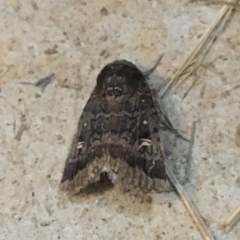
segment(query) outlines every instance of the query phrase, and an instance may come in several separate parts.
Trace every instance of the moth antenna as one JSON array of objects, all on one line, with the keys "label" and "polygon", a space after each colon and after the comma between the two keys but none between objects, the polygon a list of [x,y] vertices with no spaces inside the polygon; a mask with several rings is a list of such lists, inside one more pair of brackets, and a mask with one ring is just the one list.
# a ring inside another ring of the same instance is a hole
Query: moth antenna
[{"label": "moth antenna", "polygon": [[144,72],[143,71],[143,75],[147,78],[152,74],[160,63],[164,55],[163,53],[162,56],[161,54],[154,66],[150,69]]}]

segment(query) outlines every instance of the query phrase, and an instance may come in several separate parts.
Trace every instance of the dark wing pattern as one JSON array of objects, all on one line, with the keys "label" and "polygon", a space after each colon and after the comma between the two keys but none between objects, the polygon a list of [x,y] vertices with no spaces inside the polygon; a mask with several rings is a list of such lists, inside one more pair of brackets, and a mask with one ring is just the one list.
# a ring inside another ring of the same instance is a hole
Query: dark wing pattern
[{"label": "dark wing pattern", "polygon": [[101,172],[106,172],[114,184],[120,184],[127,189],[136,189],[146,193],[151,191],[160,192],[164,190],[166,183],[166,176],[164,164],[165,157],[160,136],[160,121],[152,96],[150,89],[145,78],[141,72],[136,66],[129,62],[124,60],[120,61],[116,61],[104,67],[98,76],[97,80],[97,84],[86,105],[81,116],[78,126],[78,131],[74,137],[70,153],[66,161],[62,179],[62,186],[69,191],[81,189],[94,182],[99,181]]}]

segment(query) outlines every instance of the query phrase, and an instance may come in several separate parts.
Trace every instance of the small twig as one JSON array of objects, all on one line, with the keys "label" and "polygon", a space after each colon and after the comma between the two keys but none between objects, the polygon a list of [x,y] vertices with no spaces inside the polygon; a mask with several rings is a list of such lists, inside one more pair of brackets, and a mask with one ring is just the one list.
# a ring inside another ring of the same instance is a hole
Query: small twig
[{"label": "small twig", "polygon": [[23,133],[27,128],[27,125],[25,124],[21,124],[21,125],[15,137],[16,140],[19,141],[20,141]]},{"label": "small twig", "polygon": [[49,84],[53,81],[54,73],[50,74],[50,75],[39,80],[35,83],[25,82],[20,82],[20,84],[31,85],[36,86],[34,87],[39,87],[42,91],[43,92]]},{"label": "small twig", "polygon": [[10,70],[10,67],[8,67],[6,68],[5,69],[1,74],[1,78],[2,77]]},{"label": "small twig", "polygon": [[195,224],[197,228],[200,232],[204,240],[213,240],[213,238],[210,234],[207,228],[207,227],[200,216],[200,215],[197,210],[192,201],[185,191],[184,190],[180,183],[179,183],[167,164],[165,164],[167,174],[173,184],[177,190],[188,212],[194,221]]},{"label": "small twig", "polygon": [[226,219],[222,225],[223,228],[225,232],[229,232],[236,224],[240,219],[240,206],[238,206]]}]

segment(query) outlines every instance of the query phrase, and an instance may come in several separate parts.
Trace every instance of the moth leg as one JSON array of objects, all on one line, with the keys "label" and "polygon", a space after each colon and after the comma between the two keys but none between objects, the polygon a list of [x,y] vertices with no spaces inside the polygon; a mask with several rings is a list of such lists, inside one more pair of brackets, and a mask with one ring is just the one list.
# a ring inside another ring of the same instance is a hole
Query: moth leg
[{"label": "moth leg", "polygon": [[148,78],[155,70],[160,63],[163,56],[163,55],[164,54],[160,55],[159,59],[157,61],[154,66],[150,69],[144,72],[143,71],[143,75],[146,77],[144,78]]}]

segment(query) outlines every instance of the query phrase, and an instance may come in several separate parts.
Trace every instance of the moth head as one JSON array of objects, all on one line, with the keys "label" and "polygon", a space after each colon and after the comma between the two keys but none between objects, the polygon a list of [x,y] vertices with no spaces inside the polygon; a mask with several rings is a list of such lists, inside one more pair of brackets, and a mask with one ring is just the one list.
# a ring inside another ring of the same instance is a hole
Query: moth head
[{"label": "moth head", "polygon": [[138,89],[140,85],[145,84],[145,78],[140,70],[133,64],[132,63],[125,60],[119,60],[121,61],[116,61],[112,63],[105,66],[100,73],[97,78],[97,86],[98,90],[107,95],[111,97],[111,96],[116,98],[119,97],[130,94]]}]

